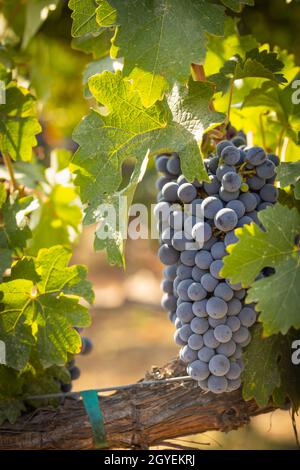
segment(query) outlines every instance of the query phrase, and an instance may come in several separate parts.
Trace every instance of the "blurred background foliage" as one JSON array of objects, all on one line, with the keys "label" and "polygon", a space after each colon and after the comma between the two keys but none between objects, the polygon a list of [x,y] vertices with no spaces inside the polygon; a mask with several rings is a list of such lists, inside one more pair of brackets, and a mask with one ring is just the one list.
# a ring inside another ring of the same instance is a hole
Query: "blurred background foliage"
[{"label": "blurred background foliage", "polygon": [[[47,197],[42,203],[34,228],[34,239],[29,251],[34,254],[42,246],[50,246],[54,240],[64,244],[79,242],[75,251],[74,262],[88,264],[90,281],[95,285],[96,301],[92,313],[94,320],[93,325],[86,333],[94,341],[94,349],[90,357],[80,356],[77,361],[83,375],[76,383],[76,389],[81,389],[133,382],[141,378],[147,368],[155,364],[161,365],[177,355],[177,346],[173,344],[173,328],[160,307],[160,288],[161,266],[156,256],[156,243],[141,240],[127,243],[127,273],[119,268],[108,266],[103,253],[93,253],[93,228],[87,226],[79,239],[81,212],[76,192],[70,183],[69,174],[66,169],[71,154],[62,150],[53,152],[54,148],[76,150],[71,137],[73,129],[87,112],[92,102],[83,95],[82,78],[88,64],[104,56],[108,52],[109,31],[106,38],[100,37],[97,49],[88,54],[83,53],[80,49],[87,47],[89,38],[85,38],[85,43],[71,39],[71,29],[72,23],[67,1],[53,0],[51,9],[43,12],[48,17],[42,25],[37,24],[38,33],[34,36],[26,24],[26,1],[0,0],[0,42],[5,37],[7,47],[16,46],[13,53],[23,84],[30,84],[36,97],[43,131],[39,138],[39,146],[35,151],[35,164],[29,167],[20,163],[16,167],[27,186],[35,189],[42,185]],[[300,66],[299,3],[295,0],[287,4],[286,0],[256,0],[255,8],[245,7],[239,18],[238,29],[243,36],[240,41],[266,43],[281,50],[281,55],[290,66],[289,80],[293,78],[293,62]],[[184,439],[187,445],[203,448],[249,449],[295,448],[291,422],[288,412],[277,412],[273,415],[260,416],[243,429],[228,434],[214,433]],[[237,39],[234,35],[222,49],[221,42],[216,38],[210,40],[216,44],[208,53],[206,74],[216,73],[223,62],[240,49]],[[152,164],[136,194],[136,200],[149,204],[155,201],[155,172]],[[226,109],[227,101],[220,95],[216,103],[220,110]],[[132,166],[129,161],[124,167],[125,180],[130,173]],[[243,127],[243,119],[234,114],[234,123]],[[44,226],[48,224],[49,230],[38,230],[41,219]],[[250,121],[253,111],[242,110]],[[0,45],[0,54],[3,61],[5,53]],[[245,87],[253,87],[253,79]],[[274,128],[266,131],[274,134]],[[234,100],[239,100],[238,91]],[[246,37],[251,33],[254,38]]]}]

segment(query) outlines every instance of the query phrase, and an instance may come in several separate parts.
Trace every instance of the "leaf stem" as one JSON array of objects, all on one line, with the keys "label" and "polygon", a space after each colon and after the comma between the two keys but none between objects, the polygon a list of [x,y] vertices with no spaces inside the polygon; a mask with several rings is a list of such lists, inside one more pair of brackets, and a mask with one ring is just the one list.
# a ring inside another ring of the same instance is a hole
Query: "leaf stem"
[{"label": "leaf stem", "polygon": [[230,120],[230,116],[232,101],[233,97],[234,83],[234,77],[232,77],[230,81],[229,98],[228,106],[227,111],[227,121],[229,124]]},{"label": "leaf stem", "polygon": [[206,81],[206,78],[204,69],[203,65],[192,63],[192,69],[194,77],[196,81]]},{"label": "leaf stem", "polygon": [[4,153],[3,154],[3,160],[6,168],[9,174],[10,180],[14,191],[18,190],[18,184],[16,180],[13,167],[10,156],[8,154]]},{"label": "leaf stem", "polygon": [[265,131],[263,121],[263,114],[261,113],[260,112],[259,117],[260,127],[262,139],[264,149],[266,149],[266,142]]},{"label": "leaf stem", "polygon": [[280,132],[279,136],[278,141],[276,152],[278,155],[280,159],[280,153],[282,145],[282,143],[285,131],[285,128],[283,127]]}]

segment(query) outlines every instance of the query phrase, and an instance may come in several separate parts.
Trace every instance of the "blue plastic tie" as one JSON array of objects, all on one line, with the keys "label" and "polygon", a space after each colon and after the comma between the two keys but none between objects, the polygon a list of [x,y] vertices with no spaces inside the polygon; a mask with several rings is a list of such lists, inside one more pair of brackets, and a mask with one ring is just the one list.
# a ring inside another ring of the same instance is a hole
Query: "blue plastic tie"
[{"label": "blue plastic tie", "polygon": [[99,397],[97,390],[89,390],[80,392],[86,412],[89,418],[92,428],[95,446],[99,449],[107,447],[107,443],[106,439],[103,415],[101,410]]}]

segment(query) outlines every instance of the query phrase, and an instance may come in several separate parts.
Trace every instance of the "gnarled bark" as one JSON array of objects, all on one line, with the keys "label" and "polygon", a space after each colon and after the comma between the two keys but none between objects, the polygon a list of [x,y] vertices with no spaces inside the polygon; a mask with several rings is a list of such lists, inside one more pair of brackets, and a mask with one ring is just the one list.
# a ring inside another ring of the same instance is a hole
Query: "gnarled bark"
[{"label": "gnarled bark", "polygon": [[[228,431],[236,429],[249,422],[250,418],[255,415],[268,412],[273,409],[272,404],[260,409],[253,401],[246,402],[242,399],[240,391],[216,396],[210,393],[202,393],[194,381],[181,383],[163,384],[132,388],[128,390],[119,391],[110,396],[101,397],[101,407],[103,412],[108,445],[107,448],[146,448],[157,444],[167,439],[214,430]],[[0,450],[7,449],[12,450],[31,449],[35,450],[48,449],[94,449],[91,426],[81,401],[68,398],[57,408],[44,408],[23,416],[13,425],[5,424],[0,427]],[[174,361],[161,368],[153,368],[152,372],[146,374],[145,380],[165,378],[184,375],[184,369],[178,361]]]}]

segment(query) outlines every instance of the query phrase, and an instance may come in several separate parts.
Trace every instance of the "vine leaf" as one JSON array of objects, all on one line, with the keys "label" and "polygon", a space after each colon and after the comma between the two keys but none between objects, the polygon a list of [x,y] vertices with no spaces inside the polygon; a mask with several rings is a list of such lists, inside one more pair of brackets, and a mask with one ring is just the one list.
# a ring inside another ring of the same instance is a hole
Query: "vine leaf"
[{"label": "vine leaf", "polygon": [[6,399],[4,400],[0,399],[0,425],[4,423],[5,421],[9,421],[12,425],[13,424],[15,423],[17,419],[21,414],[26,409],[24,404],[22,401],[15,399]]},{"label": "vine leaf", "polygon": [[[136,164],[128,185],[123,189],[113,194],[112,196],[104,197],[102,203],[94,211],[92,207],[88,210],[87,218],[90,213],[91,218],[90,222],[92,223],[96,220],[99,224],[98,230],[96,230],[94,247],[97,252],[103,249],[107,250],[108,259],[110,264],[115,264],[122,265],[125,269],[125,244],[129,211],[137,186],[143,177],[147,168],[148,160],[148,154],[143,161]],[[105,210],[108,204],[112,205],[115,214],[120,214],[120,219],[113,224],[107,223],[106,225],[107,231],[105,231],[105,222],[106,224]]]},{"label": "vine leaf", "polygon": [[287,136],[299,145],[300,118],[300,107],[293,97],[295,90],[293,87],[293,83],[299,79],[300,73],[298,73],[290,83],[283,88],[279,87],[276,83],[268,81],[263,83],[261,87],[251,90],[244,100],[243,107],[262,107],[270,113],[269,121],[271,122],[279,123],[280,127],[284,130]]},{"label": "vine leaf", "polygon": [[72,30],[71,32],[73,37],[79,37],[89,33],[98,33],[100,29],[98,24],[97,24],[95,11],[97,6],[98,2],[97,0],[85,0],[84,2],[80,0],[70,0],[68,4],[69,7],[72,11],[71,18],[73,19]]},{"label": "vine leaf", "polygon": [[[286,404],[286,400],[289,399],[296,411],[299,407],[300,403],[300,375],[299,366],[292,364],[292,345],[294,340],[299,338],[299,333],[295,330],[290,330],[287,335],[283,336],[280,334],[273,335],[267,338],[263,337],[262,325],[257,324],[251,329],[252,337],[251,343],[246,348],[243,354],[243,359],[245,366],[242,376],[243,386],[243,399],[248,400],[254,398],[259,406],[265,406],[272,399],[277,406],[282,406]],[[264,360],[260,360],[263,356]]]},{"label": "vine leaf", "polygon": [[123,162],[129,157],[134,157],[139,163],[149,152],[149,156],[159,153],[176,151],[180,154],[183,173],[190,180],[207,178],[206,173],[201,157],[199,147],[204,129],[224,120],[224,114],[214,113],[209,110],[209,103],[213,93],[213,85],[206,83],[192,82],[190,88],[176,88],[170,98],[169,105],[166,101],[160,102],[147,109],[143,107],[139,94],[130,79],[123,78],[121,72],[105,72],[99,75],[92,76],[89,81],[90,90],[99,103],[105,106],[107,110],[106,114],[102,114],[98,111],[94,110],[80,123],[74,133],[74,139],[80,146],[73,158],[70,169],[77,174],[76,183],[80,188],[81,197],[82,201],[96,206],[101,195],[110,194],[118,189],[122,178],[121,171]]},{"label": "vine leaf", "polygon": [[37,146],[36,135],[42,130],[36,117],[35,99],[25,88],[19,87],[16,83],[12,82],[6,87],[6,103],[0,105],[0,151],[10,155],[15,160],[31,161],[32,155],[32,147]]},{"label": "vine leaf", "polygon": [[300,199],[300,160],[295,162],[289,163],[281,163],[277,171],[277,178],[283,188],[290,185],[294,185],[294,194],[296,199]]},{"label": "vine leaf", "polygon": [[27,254],[36,255],[40,248],[50,248],[51,246],[60,244],[71,247],[72,243],[76,241],[80,232],[82,219],[82,211],[78,199],[78,195],[72,183],[72,176],[68,168],[71,156],[71,152],[60,150],[51,151],[51,166],[47,169],[43,178],[43,199],[40,204],[40,209],[36,215],[36,223],[32,231],[32,238],[26,251]]},{"label": "vine leaf", "polygon": [[15,200],[10,198],[3,204],[1,209],[3,221],[3,227],[0,227],[0,252],[1,256],[0,260],[0,281],[3,274],[11,265],[13,252],[19,255],[22,255],[26,247],[28,241],[31,236],[31,231],[27,223],[27,215],[34,211],[37,207],[36,202],[33,197],[27,197]]},{"label": "vine leaf", "polygon": [[286,405],[286,399],[288,398],[296,411],[299,409],[300,403],[300,370],[299,365],[293,364],[292,359],[292,355],[294,351],[292,347],[294,341],[299,339],[299,331],[294,330],[290,330],[286,336],[282,337],[282,345],[280,351],[280,356],[278,364],[281,376],[281,384],[279,388],[274,391],[273,396],[274,402],[280,406]]},{"label": "vine leaf", "polygon": [[59,405],[58,399],[38,400],[31,400],[24,397],[52,393],[57,393],[61,391],[61,383],[70,383],[70,374],[66,367],[52,366],[44,369],[40,363],[35,359],[28,364],[23,371],[18,371],[4,365],[0,365],[0,425],[7,420],[12,423],[15,423],[21,412],[26,410],[25,403],[34,408],[37,408],[49,405]]},{"label": "vine leaf", "polygon": [[10,279],[0,285],[0,338],[6,343],[7,359],[7,365],[18,370],[23,369],[29,360],[32,348],[36,345],[41,364],[45,367],[52,365],[63,365],[67,360],[68,354],[75,354],[79,352],[81,347],[80,335],[71,327],[83,327],[89,325],[90,319],[87,309],[78,303],[81,298],[92,301],[93,295],[90,283],[86,279],[86,267],[78,265],[67,267],[71,254],[68,250],[60,246],[56,246],[49,249],[41,250],[36,258],[28,257],[23,258],[14,265]]},{"label": "vine leaf", "polygon": [[[130,79],[123,77],[121,71],[115,73],[107,72],[92,76],[89,80],[90,91],[100,104],[105,106],[105,112],[93,110],[79,125],[75,130],[73,138],[80,145],[71,162],[71,169],[76,175],[75,183],[79,186],[82,202],[87,204],[85,223],[97,223],[97,207],[108,197],[112,197],[114,206],[119,195],[114,195],[120,185],[122,178],[122,163],[131,156],[136,159],[137,169],[141,167],[145,157],[160,153],[177,151],[180,156],[183,173],[190,180],[207,178],[200,152],[200,145],[204,131],[224,120],[224,115],[210,111],[209,104],[213,94],[213,84],[189,81],[189,87],[175,86],[167,100],[159,102],[148,108],[143,107],[139,93]],[[110,259],[114,262],[123,260],[121,240],[117,237],[111,244]],[[126,191],[131,192],[131,185],[135,186],[135,176]],[[98,250],[102,245],[97,241]],[[117,245],[116,252],[112,253]]]},{"label": "vine leaf", "polygon": [[280,331],[284,335],[291,327],[300,328],[300,318],[299,311],[300,293],[298,289],[300,281],[300,259],[299,254],[292,255],[286,260],[282,261],[276,265],[276,273],[269,277],[260,280],[254,283],[248,293],[247,300],[250,302],[257,302],[256,309],[261,312],[259,319],[264,324],[264,335],[271,335]]},{"label": "vine leaf", "polygon": [[[300,262],[299,251],[296,244],[296,237],[300,232],[300,215],[296,209],[291,209],[278,203],[274,207],[270,207],[260,212],[258,216],[264,227],[264,231],[255,224],[247,225],[242,228],[236,229],[235,233],[239,239],[237,243],[228,247],[229,255],[224,258],[224,266],[221,274],[235,283],[241,281],[243,285],[251,285],[248,291],[247,302],[257,302],[257,310],[261,312],[259,319],[263,324],[265,336],[280,332],[284,334],[292,327],[300,328],[300,320],[298,308],[299,302],[299,294],[295,286],[300,279]],[[254,281],[264,267],[274,267],[276,273],[264,279]]]},{"label": "vine leaf", "polygon": [[261,50],[254,48],[245,52],[245,56],[243,59],[238,53],[231,59],[226,61],[218,73],[209,76],[208,79],[216,83],[218,91],[225,93],[228,89],[232,80],[236,80],[248,78],[262,78],[270,80],[276,83],[284,83],[286,80],[280,71],[283,69],[284,65],[277,57],[277,53],[269,51],[265,49]]},{"label": "vine leaf", "polygon": [[281,383],[280,374],[278,367],[278,362],[280,355],[280,337],[276,335],[266,338],[262,338],[262,330],[261,326],[257,324],[251,329],[252,337],[251,342],[247,347],[243,355],[243,359],[245,368],[242,374],[243,388],[243,398],[246,400],[255,399],[259,406],[266,406],[275,389],[279,387]]},{"label": "vine leaf", "polygon": [[124,57],[124,74],[129,75],[136,67],[152,75],[154,79],[149,78],[143,87],[143,101],[152,103],[156,94],[160,95],[165,85],[156,75],[164,77],[171,86],[176,82],[183,82],[188,79],[191,63],[203,63],[206,51],[206,32],[222,37],[224,30],[224,8],[204,0],[188,0],[184,2],[180,0],[155,0],[151,3],[147,0],[131,0],[127,2],[120,0],[100,0],[97,10],[97,20],[100,26],[117,26],[111,52],[112,56]]}]

